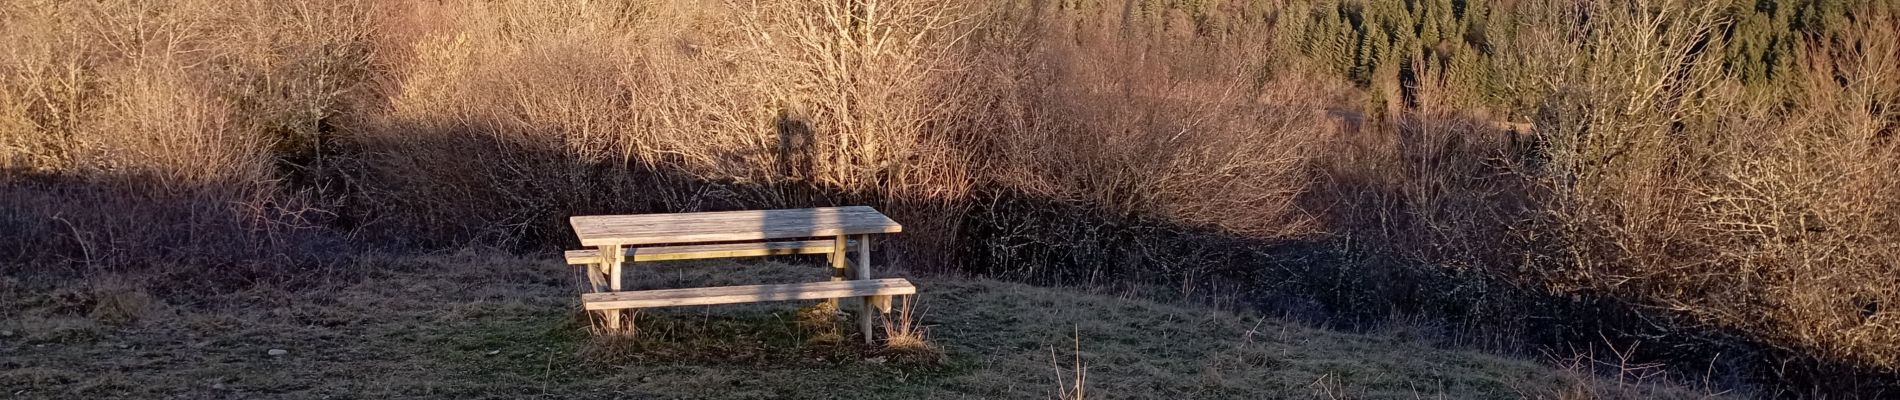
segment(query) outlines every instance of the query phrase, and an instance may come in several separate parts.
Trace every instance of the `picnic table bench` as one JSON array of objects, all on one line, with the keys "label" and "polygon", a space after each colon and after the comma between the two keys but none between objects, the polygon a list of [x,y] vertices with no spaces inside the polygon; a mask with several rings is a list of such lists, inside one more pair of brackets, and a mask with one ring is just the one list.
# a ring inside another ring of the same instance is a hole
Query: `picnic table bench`
[{"label": "picnic table bench", "polygon": [[[601,312],[609,329],[620,329],[622,309],[820,299],[859,297],[864,299],[858,321],[866,342],[871,343],[872,309],[889,312],[890,297],[917,293],[915,287],[905,279],[872,279],[870,264],[870,235],[901,232],[903,227],[869,206],[658,214],[574,216],[569,221],[581,244],[592,249],[566,251],[567,264],[589,266],[588,277],[592,292],[581,294],[585,310]],[[797,283],[653,290],[622,291],[623,265],[631,262],[792,255],[828,254],[832,273],[829,281]],[[855,280],[846,280],[847,254],[853,249],[857,250]]]}]

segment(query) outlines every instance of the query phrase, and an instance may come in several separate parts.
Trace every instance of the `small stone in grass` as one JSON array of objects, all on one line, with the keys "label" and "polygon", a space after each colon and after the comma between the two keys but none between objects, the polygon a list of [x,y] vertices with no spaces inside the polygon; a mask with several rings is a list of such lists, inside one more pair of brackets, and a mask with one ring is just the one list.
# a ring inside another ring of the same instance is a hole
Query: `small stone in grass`
[{"label": "small stone in grass", "polygon": [[280,356],[287,355],[289,351],[282,349],[271,349],[266,353],[271,356]]},{"label": "small stone in grass", "polygon": [[15,335],[15,332],[10,330],[0,330],[0,337],[11,337]]}]

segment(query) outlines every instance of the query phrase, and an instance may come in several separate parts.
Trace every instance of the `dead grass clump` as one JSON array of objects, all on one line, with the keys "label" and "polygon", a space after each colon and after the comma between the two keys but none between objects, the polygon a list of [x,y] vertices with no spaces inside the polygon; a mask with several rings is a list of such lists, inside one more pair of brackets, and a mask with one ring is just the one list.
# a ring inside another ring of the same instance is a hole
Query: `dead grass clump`
[{"label": "dead grass clump", "polygon": [[647,351],[649,338],[645,338],[638,335],[608,335],[595,334],[587,336],[587,342],[580,347],[577,358],[593,365],[604,366],[623,365],[642,361],[642,355]]},{"label": "dead grass clump", "polygon": [[106,323],[121,324],[135,322],[145,318],[158,310],[161,305],[143,286],[128,278],[114,276],[94,279],[90,288],[92,306],[88,315],[94,319]]},{"label": "dead grass clump", "polygon": [[832,301],[826,301],[799,308],[795,315],[795,323],[799,331],[807,335],[807,342],[813,344],[834,345],[843,343],[846,339],[844,327],[845,319],[836,302]]},{"label": "dead grass clump", "polygon": [[1547,354],[1549,361],[1559,370],[1547,378],[1552,382],[1536,385],[1524,385],[1525,382],[1514,382],[1512,386],[1517,395],[1530,398],[1567,400],[1572,399],[1712,399],[1734,397],[1739,393],[1732,391],[1720,391],[1708,386],[1707,375],[1699,387],[1681,380],[1671,380],[1668,366],[1660,363],[1645,362],[1636,354],[1641,343],[1634,343],[1620,349],[1614,342],[1605,342],[1601,349],[1595,343],[1582,349],[1573,349],[1566,355]]},{"label": "dead grass clump", "polygon": [[881,314],[884,342],[880,351],[892,357],[897,362],[909,364],[933,364],[942,360],[943,352],[931,342],[928,333],[928,327],[921,325],[921,315],[917,314],[915,309],[916,303],[914,296],[905,296],[901,306],[895,307],[894,312]]},{"label": "dead grass clump", "polygon": [[607,311],[619,313],[619,326],[608,325],[605,313],[596,311],[582,311],[580,317],[584,320],[589,332],[597,336],[636,336],[640,334],[639,321],[641,310],[636,309],[618,310]]},{"label": "dead grass clump", "polygon": [[1064,400],[1083,400],[1087,398],[1088,376],[1088,366],[1083,363],[1080,348],[1079,327],[1073,337],[1074,343],[1072,350],[1073,360],[1067,371],[1068,377],[1064,378],[1064,368],[1058,360],[1055,348],[1050,349],[1050,360],[1055,372],[1055,378],[1057,385],[1056,398]]}]

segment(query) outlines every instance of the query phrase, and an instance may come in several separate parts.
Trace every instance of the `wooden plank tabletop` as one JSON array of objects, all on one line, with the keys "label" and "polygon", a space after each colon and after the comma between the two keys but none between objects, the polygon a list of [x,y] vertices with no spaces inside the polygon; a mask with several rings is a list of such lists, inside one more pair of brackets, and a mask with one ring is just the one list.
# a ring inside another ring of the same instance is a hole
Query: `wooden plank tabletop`
[{"label": "wooden plank tabletop", "polygon": [[572,216],[570,223],[583,246],[668,244],[725,241],[762,240],[901,232],[901,226],[868,205],[802,209],[756,210],[720,212],[619,215]]}]

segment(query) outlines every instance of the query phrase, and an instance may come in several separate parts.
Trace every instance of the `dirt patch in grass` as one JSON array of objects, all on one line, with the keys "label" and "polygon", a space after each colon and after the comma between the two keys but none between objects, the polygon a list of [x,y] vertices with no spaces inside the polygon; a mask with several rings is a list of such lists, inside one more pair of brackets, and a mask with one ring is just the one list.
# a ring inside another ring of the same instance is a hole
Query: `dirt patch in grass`
[{"label": "dirt patch in grass", "polygon": [[[549,260],[475,254],[379,259],[361,278],[321,288],[254,287],[151,309],[135,321],[101,320],[57,298],[70,289],[9,279],[1,282],[0,388],[14,399],[95,396],[215,398],[269,397],[278,398],[395,397],[488,398],[601,396],[697,398],[1050,398],[1058,391],[1055,357],[1067,368],[1077,350],[1088,371],[1088,393],[1106,398],[1416,398],[1491,398],[1558,397],[1565,392],[1599,393],[1593,397],[1696,397],[1693,392],[1668,387],[1629,385],[1604,389],[1605,382],[1526,361],[1432,347],[1421,341],[1319,330],[1259,317],[985,280],[913,277],[925,299],[917,313],[940,357],[927,363],[904,362],[863,344],[851,328],[843,341],[817,341],[795,318],[802,302],[647,310],[640,317],[641,334],[627,339],[599,339],[587,334],[579,316],[572,270]],[[642,264],[633,272],[635,289],[819,280],[829,271],[794,258],[786,262]]]}]

